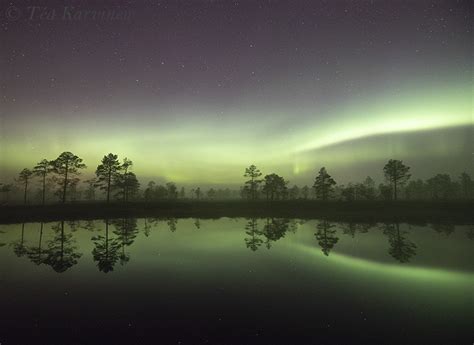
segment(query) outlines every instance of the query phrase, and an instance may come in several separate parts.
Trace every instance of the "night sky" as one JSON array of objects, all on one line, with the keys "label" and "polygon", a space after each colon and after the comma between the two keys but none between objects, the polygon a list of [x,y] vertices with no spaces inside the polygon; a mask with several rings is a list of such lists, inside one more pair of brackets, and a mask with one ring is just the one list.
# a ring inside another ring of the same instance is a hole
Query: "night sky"
[{"label": "night sky", "polygon": [[472,9],[468,1],[175,1],[36,1],[0,1],[0,136],[0,172],[2,180],[9,179],[24,167],[30,167],[43,158],[54,159],[63,151],[71,151],[83,158],[91,175],[104,154],[111,152],[133,160],[135,172],[144,183],[151,179],[193,185],[241,184],[245,167],[254,163],[265,173],[277,172],[294,183],[310,185],[317,170],[324,165],[338,182],[357,181],[370,174],[381,182],[383,163],[391,158],[402,159],[412,167],[413,176],[425,178],[443,172],[457,175],[464,170],[472,172],[473,119],[472,114]]}]

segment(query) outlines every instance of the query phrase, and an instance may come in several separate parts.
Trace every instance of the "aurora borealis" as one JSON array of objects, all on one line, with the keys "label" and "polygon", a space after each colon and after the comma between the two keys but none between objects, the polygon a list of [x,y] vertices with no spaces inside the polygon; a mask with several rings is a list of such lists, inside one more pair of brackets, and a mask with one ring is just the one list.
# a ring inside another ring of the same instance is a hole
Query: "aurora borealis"
[{"label": "aurora borealis", "polygon": [[[54,159],[61,151],[72,151],[83,158],[91,175],[103,154],[110,152],[132,159],[139,179],[172,181],[183,184],[240,184],[245,166],[254,163],[267,173],[275,171],[293,182],[309,183],[318,167],[326,165],[336,179],[343,182],[370,176],[381,178],[381,163],[390,158],[402,159],[410,165],[415,176],[425,177],[438,172],[457,174],[472,167],[472,69],[471,14],[468,1],[364,1],[360,2],[338,1],[245,1],[145,2],[125,5],[112,1],[100,6],[91,1],[79,1],[76,6],[83,9],[127,9],[132,12],[129,20],[44,20],[28,17],[28,4],[2,3],[1,12],[15,5],[20,11],[19,19],[1,16],[1,48],[0,173],[2,179],[8,179],[43,158]],[[62,9],[62,2],[49,1],[46,9]]]}]

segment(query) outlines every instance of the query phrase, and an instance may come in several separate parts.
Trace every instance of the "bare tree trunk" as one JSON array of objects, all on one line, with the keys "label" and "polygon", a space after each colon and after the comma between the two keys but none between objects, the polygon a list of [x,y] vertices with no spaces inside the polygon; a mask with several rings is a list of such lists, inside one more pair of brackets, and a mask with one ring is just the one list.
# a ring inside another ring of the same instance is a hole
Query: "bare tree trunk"
[{"label": "bare tree trunk", "polygon": [[24,196],[24,204],[28,203],[27,202],[27,191],[28,183],[28,179],[27,177],[25,181]]},{"label": "bare tree trunk", "polygon": [[42,194],[42,205],[46,204],[45,203],[45,185],[46,173],[44,173],[43,176],[43,181],[42,186],[43,184],[42,189],[43,187]]},{"label": "bare tree trunk", "polygon": [[68,174],[68,162],[66,162],[65,173],[64,183],[63,190],[63,196],[62,203],[64,204],[66,201],[67,182]]},{"label": "bare tree trunk", "polygon": [[397,182],[398,181],[394,180],[394,199],[396,202],[397,198]]},{"label": "bare tree trunk", "polygon": [[109,201],[110,197],[110,193],[111,177],[111,172],[109,167],[108,177],[107,188],[107,204]]}]

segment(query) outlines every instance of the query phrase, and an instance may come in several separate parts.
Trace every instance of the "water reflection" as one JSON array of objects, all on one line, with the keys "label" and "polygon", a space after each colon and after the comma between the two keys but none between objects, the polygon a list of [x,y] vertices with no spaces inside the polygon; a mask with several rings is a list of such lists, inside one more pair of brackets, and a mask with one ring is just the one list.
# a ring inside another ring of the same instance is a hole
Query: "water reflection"
[{"label": "water reflection", "polygon": [[468,230],[466,234],[468,238],[468,239],[473,240],[474,240],[474,226],[471,226],[469,230]]},{"label": "water reflection", "polygon": [[175,232],[177,229],[177,224],[178,222],[176,218],[168,218],[167,221],[166,221],[170,231],[173,232]]},{"label": "water reflection", "polygon": [[[198,245],[201,235],[204,243],[209,233],[207,228],[213,228],[209,220],[197,219],[184,219],[182,224],[175,218],[122,218],[114,219],[79,221],[62,221],[55,223],[18,224],[10,226],[18,228],[18,232],[0,231],[0,248],[8,244],[17,258],[26,258],[33,264],[50,266],[55,272],[65,272],[78,263],[83,254],[78,246],[76,236],[80,237],[80,248],[89,253],[98,270],[105,273],[112,272],[117,264],[124,266],[131,261],[132,254],[140,257],[141,253],[132,250],[137,239],[150,237],[160,224],[169,231],[167,236],[175,237],[179,243],[181,229],[185,231],[189,229],[196,233]],[[349,242],[353,246],[359,246],[366,251],[373,251],[376,258],[382,257],[379,251],[383,250],[384,256],[401,264],[408,264],[414,260],[421,244],[426,245],[420,234],[421,228],[425,231],[430,228],[436,241],[446,240],[454,236],[456,226],[449,223],[413,226],[404,223],[394,222],[381,223],[333,222],[328,219],[310,220],[300,220],[284,218],[270,217],[266,218],[231,219],[221,219],[216,222],[220,228],[234,229],[236,223],[240,229],[238,241],[252,252],[256,252],[261,248],[271,249],[276,247],[280,250],[299,237],[310,246],[320,248],[322,255],[329,257],[335,251],[339,252],[346,250]],[[468,239],[474,240],[474,226],[466,226],[464,232]],[[235,240],[235,232],[229,232],[229,242]],[[1,239],[7,234],[11,234],[9,242]],[[88,240],[83,236],[90,233]],[[285,239],[290,236],[291,242]],[[164,232],[159,233],[164,237]]]},{"label": "water reflection", "polygon": [[[0,242],[0,248],[6,245],[8,243]],[[0,234],[6,233],[4,232],[6,231],[1,230],[0,229]]]},{"label": "water reflection", "polygon": [[382,225],[383,233],[388,236],[390,246],[389,253],[391,256],[400,262],[403,263],[409,262],[412,257],[416,254],[416,250],[417,246],[407,238],[408,232],[407,230],[404,231],[400,230],[400,225],[397,221],[396,223],[386,223]]},{"label": "water reflection", "polygon": [[130,261],[130,253],[126,252],[126,248],[132,245],[139,232],[137,224],[137,219],[131,218],[125,218],[117,220],[110,221],[115,227],[114,233],[119,244],[121,248],[121,251],[119,255],[120,264],[123,265]]},{"label": "water reflection", "polygon": [[115,264],[118,260],[119,242],[114,238],[109,238],[109,220],[105,220],[105,236],[99,235],[92,237],[92,241],[94,242],[94,248],[92,252],[93,258],[97,263],[97,266],[99,270],[106,273],[112,271]]},{"label": "water reflection", "polygon": [[[306,220],[290,219],[281,217],[200,219],[190,218],[151,217],[138,219],[127,218],[0,225],[0,243],[7,243],[0,250],[0,289],[2,310],[6,316],[0,322],[5,329],[5,322],[9,322],[13,330],[25,324],[25,334],[37,332],[38,324],[53,331],[62,327],[68,335],[95,326],[101,331],[114,320],[118,335],[123,329],[130,330],[135,338],[143,330],[136,328],[178,331],[168,320],[186,320],[178,325],[182,330],[194,323],[196,335],[204,327],[218,328],[228,322],[225,334],[232,334],[236,328],[256,331],[266,319],[271,330],[287,329],[289,319],[296,332],[329,329],[328,337],[355,328],[368,334],[388,324],[382,334],[391,334],[393,324],[412,325],[415,333],[422,329],[445,329],[446,321],[444,315],[456,316],[454,335],[461,328],[468,331],[472,317],[470,299],[474,278],[472,242],[473,227],[465,225],[448,226],[411,224],[397,222],[379,223],[341,222],[330,218]],[[434,326],[432,316],[440,315]],[[72,332],[69,324],[79,325]],[[315,338],[311,343],[323,342]],[[207,325],[201,320],[212,320]],[[288,343],[299,343],[292,338]],[[326,311],[316,315],[315,310]]]},{"label": "water reflection", "polygon": [[452,234],[454,232],[455,228],[453,224],[449,224],[443,223],[445,224],[433,224],[432,226],[435,231],[446,236],[448,236]]},{"label": "water reflection", "polygon": [[147,218],[144,218],[144,222],[143,231],[145,236],[148,237],[149,237],[151,230],[151,223],[150,225]]},{"label": "water reflection", "polygon": [[31,261],[37,265],[39,265],[43,262],[44,258],[43,256],[44,252],[42,247],[42,243],[43,233],[44,223],[40,223],[39,233],[39,237],[38,244],[35,246],[30,246],[27,251],[28,253],[28,257]]},{"label": "water reflection", "polygon": [[255,251],[262,245],[264,244],[267,249],[271,248],[273,242],[277,241],[284,237],[287,231],[296,232],[296,221],[285,218],[267,218],[263,219],[263,226],[260,230],[257,218],[249,218],[245,226],[245,233],[247,236],[244,240],[246,245],[250,250]]},{"label": "water reflection", "polygon": [[48,242],[46,253],[47,253],[43,263],[52,267],[55,272],[64,272],[73,266],[77,263],[82,254],[77,251],[77,247],[75,244],[72,233],[65,233],[64,221],[57,223],[51,227],[55,234],[52,240]]},{"label": "water reflection", "polygon": [[376,223],[367,223],[345,222],[341,222],[337,225],[342,229],[343,234],[348,235],[354,238],[357,233],[368,233],[369,229],[370,229],[376,226]]},{"label": "water reflection", "polygon": [[317,227],[317,231],[315,234],[316,239],[324,254],[324,255],[328,256],[331,250],[335,245],[339,239],[336,235],[336,229],[334,229],[335,225],[328,222],[327,220],[323,219],[322,221],[318,222]]},{"label": "water reflection", "polygon": [[25,223],[22,223],[21,230],[21,235],[20,239],[12,243],[13,250],[17,257],[21,257],[27,254],[27,249],[25,245],[24,244],[24,237],[25,227]]},{"label": "water reflection", "polygon": [[267,218],[264,225],[262,233],[265,238],[264,242],[267,249],[271,249],[271,243],[279,240],[284,237],[286,232],[288,231],[290,219],[274,218]]},{"label": "water reflection", "polygon": [[82,223],[81,221],[79,226],[83,229],[92,232],[97,230],[97,229],[93,220],[88,220]]},{"label": "water reflection", "polygon": [[260,237],[261,233],[258,229],[258,223],[256,218],[250,218],[245,226],[245,233],[249,236],[244,239],[246,245],[250,250],[255,251],[260,247],[263,242],[263,241]]},{"label": "water reflection", "polygon": [[70,220],[65,223],[69,226],[69,228],[72,232],[76,232],[80,227],[81,229],[81,225],[80,221],[72,220]]}]

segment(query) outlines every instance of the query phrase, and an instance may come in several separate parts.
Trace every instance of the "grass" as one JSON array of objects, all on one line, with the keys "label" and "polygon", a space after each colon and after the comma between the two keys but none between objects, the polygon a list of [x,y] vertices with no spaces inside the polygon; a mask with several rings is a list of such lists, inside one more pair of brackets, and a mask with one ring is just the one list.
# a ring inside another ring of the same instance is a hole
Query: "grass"
[{"label": "grass", "polygon": [[0,207],[0,223],[90,219],[140,217],[210,218],[231,217],[271,217],[294,218],[325,218],[332,220],[373,221],[377,222],[390,221],[399,221],[416,223],[437,222],[446,221],[467,224],[474,224],[474,201],[447,201],[443,202],[427,201],[402,201],[394,202],[372,201],[343,202],[339,201],[324,202],[312,200],[291,200],[270,202],[264,201],[256,201],[252,202],[240,200],[224,201],[166,200],[154,202],[107,203],[101,202],[81,202],[64,204],[34,205],[13,205]]}]

